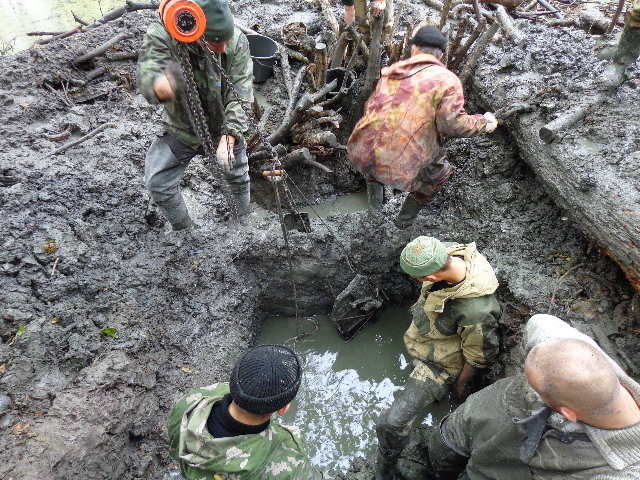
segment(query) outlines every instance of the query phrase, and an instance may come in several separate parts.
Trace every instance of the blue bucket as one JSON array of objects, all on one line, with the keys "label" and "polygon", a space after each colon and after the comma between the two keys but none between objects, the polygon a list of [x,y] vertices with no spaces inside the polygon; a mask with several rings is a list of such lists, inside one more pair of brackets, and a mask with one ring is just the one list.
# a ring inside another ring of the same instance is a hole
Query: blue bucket
[{"label": "blue bucket", "polygon": [[253,61],[253,74],[255,83],[262,83],[267,80],[273,71],[273,67],[276,61],[278,49],[276,42],[266,36],[249,34],[247,37],[249,44],[250,55]]}]

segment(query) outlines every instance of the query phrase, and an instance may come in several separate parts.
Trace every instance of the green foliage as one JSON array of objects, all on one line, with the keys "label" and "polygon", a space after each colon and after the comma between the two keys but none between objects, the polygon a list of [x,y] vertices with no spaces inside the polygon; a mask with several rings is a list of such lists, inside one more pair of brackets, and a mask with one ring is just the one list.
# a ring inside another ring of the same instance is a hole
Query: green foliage
[{"label": "green foliage", "polygon": [[117,330],[114,328],[112,328],[108,327],[101,330],[101,333],[111,338],[117,338],[118,334]]}]

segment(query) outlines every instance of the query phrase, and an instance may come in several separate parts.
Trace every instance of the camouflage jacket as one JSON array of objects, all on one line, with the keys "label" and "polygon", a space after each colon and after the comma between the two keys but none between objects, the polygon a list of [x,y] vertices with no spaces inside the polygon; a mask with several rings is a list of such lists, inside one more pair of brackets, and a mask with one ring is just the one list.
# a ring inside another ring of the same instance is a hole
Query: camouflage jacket
[{"label": "camouflage jacket", "polygon": [[494,294],[498,286],[498,282],[491,266],[483,255],[478,252],[474,242],[466,245],[451,245],[447,247],[449,255],[461,256],[466,263],[467,273],[464,281],[452,287],[431,292],[433,282],[423,282],[420,298],[412,308],[413,322],[405,334],[404,339],[408,352],[416,359],[437,365],[454,376],[458,375],[465,362],[477,368],[484,368],[494,361],[499,351],[498,320],[500,313],[500,307]]},{"label": "camouflage jacket", "polygon": [[214,404],[220,401],[229,391],[228,383],[219,383],[209,386],[192,390],[176,403],[170,415],[168,432],[171,442],[170,455],[179,462],[182,474],[188,480],[204,479],[211,480],[317,480],[327,478],[312,468],[304,452],[299,434],[293,427],[282,426],[272,421],[267,429],[261,433],[222,438],[216,438],[209,434],[206,423]]},{"label": "camouflage jacket", "polygon": [[461,82],[455,74],[445,68],[443,64],[430,54],[418,54],[383,69],[378,85],[366,104],[364,116],[357,124],[348,141],[349,163],[364,176],[405,191],[415,191],[423,188],[419,172],[430,163],[441,159],[440,142],[442,137],[468,137],[484,132],[487,121],[482,115],[468,115],[464,109],[464,98]]},{"label": "camouflage jacket", "polygon": [[[241,105],[214,65],[206,57],[200,47],[194,44],[187,45],[196,83],[211,133],[214,141],[222,135],[225,119],[228,134],[240,139],[248,129],[248,121]],[[163,69],[177,66],[171,52],[177,43],[159,22],[154,22],[148,27],[139,56],[137,77],[139,90],[149,103],[154,104],[160,103],[153,90],[153,84],[158,77],[163,74]],[[215,54],[228,75],[241,99],[248,105],[253,101],[253,82],[252,65],[247,38],[239,29],[235,28],[234,35],[227,48],[227,53]],[[200,142],[193,130],[187,110],[178,97],[164,102],[164,110],[163,121],[168,132],[187,145],[197,149]]]}]

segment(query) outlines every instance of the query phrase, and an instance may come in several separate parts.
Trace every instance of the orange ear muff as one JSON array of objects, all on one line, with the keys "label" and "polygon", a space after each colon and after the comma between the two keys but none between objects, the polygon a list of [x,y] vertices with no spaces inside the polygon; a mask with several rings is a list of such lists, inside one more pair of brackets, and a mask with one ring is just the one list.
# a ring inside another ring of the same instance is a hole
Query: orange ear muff
[{"label": "orange ear muff", "polygon": [[202,9],[199,5],[190,0],[162,0],[158,9],[162,22],[169,33],[172,37],[181,42],[190,43],[197,41],[204,34],[206,26],[206,18]]}]

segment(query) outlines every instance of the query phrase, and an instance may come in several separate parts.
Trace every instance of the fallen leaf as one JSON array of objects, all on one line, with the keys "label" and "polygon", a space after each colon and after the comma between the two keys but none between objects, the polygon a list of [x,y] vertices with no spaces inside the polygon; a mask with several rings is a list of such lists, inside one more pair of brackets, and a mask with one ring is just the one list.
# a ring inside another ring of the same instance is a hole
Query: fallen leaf
[{"label": "fallen leaf", "polygon": [[6,364],[2,364],[1,366],[0,364],[0,375],[5,373],[7,369],[7,365]]},{"label": "fallen leaf", "polygon": [[61,318],[56,317],[52,319],[50,323],[52,324],[56,324],[59,323],[60,319]]},{"label": "fallen leaf", "polygon": [[44,252],[48,254],[52,254],[56,252],[58,250],[58,246],[56,242],[52,240],[47,240],[43,246],[43,248]]},{"label": "fallen leaf", "polygon": [[185,373],[190,374],[192,373],[192,372],[190,368],[185,366],[179,368]]},{"label": "fallen leaf", "polygon": [[26,326],[19,326],[16,333],[9,343],[7,344],[10,346],[11,346],[16,342],[17,338],[24,334],[26,331]]},{"label": "fallen leaf", "polygon": [[22,108],[27,109],[31,107],[30,103],[26,101],[21,101],[23,102],[19,102],[19,104]]},{"label": "fallen leaf", "polygon": [[20,421],[12,427],[12,434],[16,436],[19,436],[25,434],[30,427],[30,425],[25,422]]},{"label": "fallen leaf", "polygon": [[118,334],[116,329],[108,327],[101,330],[101,333],[111,338],[117,338]]}]

